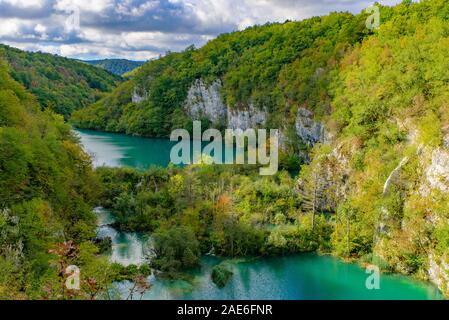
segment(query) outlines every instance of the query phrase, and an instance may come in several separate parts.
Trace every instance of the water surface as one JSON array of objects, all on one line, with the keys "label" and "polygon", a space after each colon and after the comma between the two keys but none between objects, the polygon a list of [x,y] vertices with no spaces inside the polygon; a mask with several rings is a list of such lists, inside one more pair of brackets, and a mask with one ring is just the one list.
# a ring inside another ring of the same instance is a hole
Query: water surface
[{"label": "water surface", "polygon": [[176,143],[166,139],[152,139],[119,134],[102,132],[87,130],[76,130],[81,139],[81,143],[86,151],[92,156],[94,167],[103,166],[117,167],[126,166],[142,169],[145,169],[152,165],[161,166],[166,167],[170,161],[170,153],[171,149]]},{"label": "water surface", "polygon": [[[290,256],[240,260],[230,260],[226,262],[234,274],[227,286],[221,290],[211,282],[211,271],[213,266],[224,261],[220,258],[208,256],[202,258],[201,267],[196,270],[189,271],[190,279],[186,281],[180,280],[173,281],[165,280],[151,276],[149,280],[153,286],[142,298],[147,299],[284,299],[288,300],[307,299],[443,299],[435,286],[424,282],[416,281],[411,278],[397,275],[382,274],[380,280],[380,290],[368,290],[365,285],[368,274],[356,264],[348,264],[332,257],[313,254],[300,254]],[[80,130],[81,141],[87,151],[94,154],[95,165],[126,166],[145,168],[151,165],[165,166],[169,163],[170,151],[173,143],[167,140],[138,138],[124,135]],[[112,238],[113,245],[110,260],[126,265],[146,263],[149,238],[139,234],[118,232],[108,225],[114,222],[113,218],[107,210],[97,208],[98,222],[98,236],[103,237],[108,236]],[[127,281],[116,284],[124,299],[128,296],[131,284]]]},{"label": "water surface", "polygon": [[109,225],[114,222],[114,219],[110,212],[102,208],[96,208],[95,211],[97,215],[98,219],[97,238],[103,238],[110,237],[112,241],[112,250],[108,254],[111,261],[127,266],[132,264],[139,265],[145,262],[146,259],[149,254],[149,237],[138,233],[133,233],[119,232]]},{"label": "water surface", "polygon": [[[230,260],[226,262],[234,274],[227,286],[221,289],[215,286],[211,280],[212,267],[223,260],[216,257],[202,257],[201,269],[190,273],[193,278],[188,281],[178,280],[174,281],[158,279],[152,276],[149,279],[153,286],[142,298],[151,300],[182,299],[205,300],[209,299],[218,300],[311,300],[385,300],[400,300],[409,299],[413,300],[442,299],[441,295],[435,287],[403,276],[382,274],[380,280],[380,290],[368,290],[365,286],[367,274],[357,265],[344,263],[330,256],[319,256],[315,254],[299,254],[290,256],[253,259],[246,260]],[[131,283],[126,281],[117,285],[123,296],[127,296]]]}]

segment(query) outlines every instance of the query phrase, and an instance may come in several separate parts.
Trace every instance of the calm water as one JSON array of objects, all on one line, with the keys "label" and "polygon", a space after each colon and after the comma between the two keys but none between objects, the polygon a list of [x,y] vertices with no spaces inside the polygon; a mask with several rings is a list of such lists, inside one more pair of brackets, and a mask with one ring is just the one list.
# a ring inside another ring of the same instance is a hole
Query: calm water
[{"label": "calm water", "polygon": [[126,266],[133,264],[138,265],[144,262],[148,252],[149,240],[147,236],[136,233],[125,233],[116,231],[115,229],[108,225],[114,222],[113,216],[106,210],[102,208],[96,208],[95,211],[97,213],[98,221],[97,236],[100,238],[110,237],[112,241],[112,249],[109,255],[111,261],[119,263]]},{"label": "calm water", "polygon": [[[191,271],[189,281],[174,281],[162,280],[153,276],[149,277],[152,287],[145,295],[144,299],[314,299],[442,299],[441,295],[435,287],[427,283],[415,281],[409,277],[381,274],[380,290],[368,290],[365,286],[367,275],[364,270],[355,264],[346,264],[335,258],[310,254],[301,254],[282,257],[226,261],[234,274],[227,286],[221,290],[211,282],[211,268],[223,260],[216,257],[203,257],[201,268]],[[79,131],[83,145],[88,152],[94,154],[95,165],[126,166],[145,168],[153,164],[165,166],[169,161],[170,148],[174,144],[167,140],[155,139],[147,139],[117,134],[84,131]],[[100,237],[110,236],[114,244],[110,256],[111,260],[125,265],[145,263],[149,239],[145,236],[133,233],[121,233],[108,226],[114,220],[107,210],[97,208],[98,221],[99,227],[97,232]],[[129,282],[118,283],[118,288],[124,298],[128,296]]]},{"label": "calm water", "polygon": [[[337,300],[346,299],[441,299],[438,291],[432,286],[412,281],[405,277],[389,275],[381,275],[380,290],[367,290],[365,286],[366,274],[361,268],[353,264],[345,264],[334,258],[312,254],[299,254],[293,256],[245,260],[232,260],[227,262],[234,274],[227,286],[222,289],[217,288],[211,280],[212,267],[220,262],[220,258],[210,257],[203,257],[201,269],[192,273],[192,280],[186,281],[175,281],[161,280],[150,277],[153,287],[144,295],[144,299],[192,299],[197,300],[206,299],[229,300],[254,299],[295,300],[310,299],[314,300],[331,299]],[[125,282],[118,285],[123,296],[127,295],[130,282]]]},{"label": "calm water", "polygon": [[170,151],[175,142],[172,142],[167,139],[149,139],[121,134],[108,133],[86,130],[76,130],[81,139],[81,142],[85,149],[92,157],[94,166],[100,166],[104,165],[112,167],[127,166],[133,167],[141,169],[145,169],[152,165],[167,166],[170,161]]},{"label": "calm water", "polygon": [[[103,166],[117,167],[126,166],[141,169],[146,169],[153,165],[165,167],[170,163],[170,153],[172,148],[178,142],[172,142],[168,139],[152,139],[132,136],[121,134],[109,133],[87,130],[76,130],[81,139],[81,142],[85,150],[92,156],[94,167]],[[226,151],[234,152],[233,147],[227,147],[223,142],[222,147],[222,159],[224,162]],[[193,154],[193,149],[191,141],[185,141],[184,143],[191,149],[191,159]],[[203,142],[202,147],[206,146],[208,142]]]}]

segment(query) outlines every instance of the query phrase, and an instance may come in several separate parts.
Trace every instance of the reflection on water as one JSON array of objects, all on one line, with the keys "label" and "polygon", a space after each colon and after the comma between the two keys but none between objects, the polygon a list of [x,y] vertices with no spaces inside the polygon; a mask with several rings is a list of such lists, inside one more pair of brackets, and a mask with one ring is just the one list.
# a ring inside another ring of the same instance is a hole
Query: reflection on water
[{"label": "reflection on water", "polygon": [[86,151],[92,156],[94,167],[106,165],[111,167],[128,166],[140,169],[145,169],[152,165],[163,166],[167,166],[170,161],[170,152],[172,147],[175,143],[165,139],[154,139],[135,137],[127,135],[101,132],[86,130],[75,130],[81,139],[81,143]]},{"label": "reflection on water", "polygon": [[[170,162],[170,155],[172,147],[178,143],[165,139],[159,139],[136,137],[127,135],[101,132],[86,130],[77,130],[75,131],[79,136],[82,144],[86,152],[90,154],[93,160],[94,167],[105,166],[114,167],[127,166],[139,169],[146,169],[152,165],[166,167]],[[224,162],[226,153],[230,153],[234,156],[235,147],[222,144],[222,159]],[[191,160],[193,153],[192,141],[183,141],[188,151],[190,148]],[[202,142],[202,147],[208,146],[208,142]]]},{"label": "reflection on water", "polygon": [[[231,268],[233,275],[226,287],[222,289],[218,288],[211,280],[212,267],[224,260],[213,256],[202,257],[201,267],[195,270],[188,271],[189,280],[167,280],[151,276],[147,279],[153,285],[143,298],[151,300],[184,299],[202,300],[207,299],[227,300],[256,299],[294,300],[307,299],[317,300],[326,299],[442,299],[441,295],[435,287],[429,284],[415,281],[410,278],[396,275],[381,274],[380,290],[368,290],[365,286],[367,275],[364,270],[357,265],[344,263],[337,259],[329,256],[321,256],[314,254],[300,254],[283,257],[233,260],[227,260],[227,264]],[[113,245],[110,260],[124,265],[145,263],[146,251],[150,244],[148,237],[134,233],[119,233],[107,224],[115,222],[112,216],[106,209],[96,208],[99,226],[97,233],[99,237],[111,237]],[[128,298],[129,290],[133,285],[128,280],[116,284],[122,298]]]},{"label": "reflection on water", "polygon": [[102,208],[97,208],[95,209],[98,219],[97,238],[103,238],[110,237],[112,240],[112,251],[109,253],[111,261],[119,263],[126,266],[132,264],[139,265],[145,262],[146,260],[149,238],[143,235],[135,233],[118,232],[108,225],[114,222],[112,215],[106,210]]},{"label": "reflection on water", "polygon": [[[215,286],[211,280],[211,274],[213,266],[221,262],[221,259],[214,257],[206,257],[202,259],[201,269],[190,272],[192,279],[188,281],[178,280],[173,281],[150,277],[151,289],[144,295],[144,299],[155,300],[165,300],[169,299],[180,300],[203,300],[207,299],[228,300],[265,300],[269,299],[280,300],[297,300],[310,299],[315,300],[332,299],[336,300],[353,299],[443,299],[437,289],[430,285],[412,280],[406,277],[391,275],[381,275],[381,290],[368,290],[365,286],[367,274],[359,266],[352,264],[346,264],[332,257],[312,254],[300,254],[292,256],[243,260],[232,260],[227,262],[234,274],[230,281],[225,288],[221,289]],[[127,297],[131,283],[126,281],[117,285],[123,297]]]},{"label": "reflection on water", "polygon": [[[211,282],[211,271],[214,265],[220,263],[221,259],[213,257],[203,257],[200,270],[190,271],[191,281],[170,281],[152,276],[148,278],[153,285],[143,299],[442,299],[441,295],[435,287],[426,283],[414,281],[410,278],[394,275],[381,275],[381,290],[367,290],[365,284],[367,275],[363,269],[356,265],[344,263],[335,258],[310,254],[300,254],[286,257],[264,258],[241,261],[232,260],[228,262],[234,274],[227,286],[221,290]],[[137,138],[116,134],[81,131],[82,142],[87,150],[95,152],[97,165],[121,166],[125,165],[140,168],[145,168],[152,164],[161,165],[168,164],[171,143],[167,140]],[[124,233],[118,232],[108,225],[115,221],[107,210],[97,208],[99,237],[111,236],[113,247],[110,256],[111,260],[126,265],[144,263],[149,240],[148,237],[134,233]],[[128,295],[131,284],[127,281],[116,284],[125,299]]]}]

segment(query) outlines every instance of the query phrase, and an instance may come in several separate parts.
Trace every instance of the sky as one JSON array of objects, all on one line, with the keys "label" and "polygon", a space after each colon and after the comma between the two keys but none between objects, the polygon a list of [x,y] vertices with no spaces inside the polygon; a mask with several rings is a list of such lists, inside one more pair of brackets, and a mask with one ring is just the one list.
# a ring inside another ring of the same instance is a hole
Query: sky
[{"label": "sky", "polygon": [[[72,58],[85,59],[110,58],[124,58],[134,60],[147,60],[155,58],[168,51],[180,51],[192,44],[198,47],[222,33],[245,29],[246,27],[267,22],[282,22],[286,20],[300,20],[313,16],[326,14],[333,11],[346,11],[357,13],[374,3],[372,0],[119,0],[0,0],[0,42],[23,50],[47,52]],[[394,5],[402,0],[380,0],[381,5]]]}]

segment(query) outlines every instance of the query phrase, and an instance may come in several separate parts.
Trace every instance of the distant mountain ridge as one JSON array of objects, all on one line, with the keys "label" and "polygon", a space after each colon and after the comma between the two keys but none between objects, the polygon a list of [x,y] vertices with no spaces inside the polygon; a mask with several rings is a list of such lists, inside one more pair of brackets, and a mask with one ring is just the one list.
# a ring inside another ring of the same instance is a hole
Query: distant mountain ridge
[{"label": "distant mountain ridge", "polygon": [[121,82],[122,78],[107,71],[79,61],[47,53],[23,51],[6,45],[0,44],[0,60],[4,59],[9,66],[12,78],[20,83],[30,92],[36,96],[42,108],[51,108],[57,113],[63,115],[67,120],[73,111],[83,108],[97,101],[103,94],[112,90],[117,84]]},{"label": "distant mountain ridge", "polygon": [[123,75],[141,66],[147,62],[143,61],[135,61],[124,59],[103,59],[101,60],[89,60],[83,61],[89,64],[102,68],[114,74],[119,75]]}]

